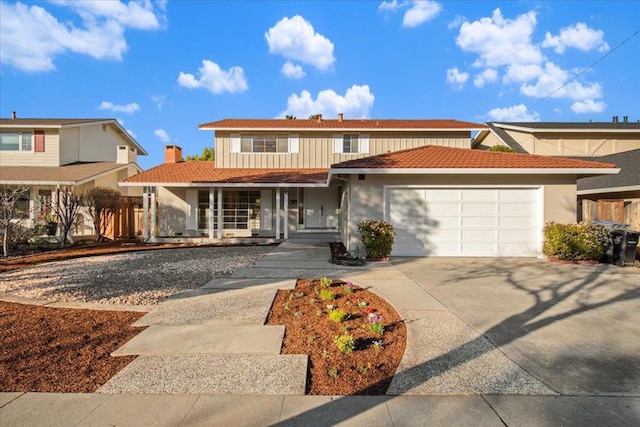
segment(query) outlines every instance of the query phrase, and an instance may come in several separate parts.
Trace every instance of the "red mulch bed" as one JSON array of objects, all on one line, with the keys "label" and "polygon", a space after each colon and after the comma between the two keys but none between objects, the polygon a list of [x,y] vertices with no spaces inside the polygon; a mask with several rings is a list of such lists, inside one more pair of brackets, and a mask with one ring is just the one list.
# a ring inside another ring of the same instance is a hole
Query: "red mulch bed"
[{"label": "red mulch bed", "polygon": [[[295,290],[279,290],[266,323],[273,325],[286,325],[282,354],[309,354],[309,369],[307,394],[320,395],[384,395],[387,390],[404,353],[406,341],[406,327],[398,314],[385,300],[370,292],[353,285],[353,294],[345,291],[345,281],[334,281],[328,289],[335,293],[335,300],[323,301],[319,294],[323,288],[319,280],[298,279]],[[355,349],[349,353],[341,353],[333,339],[346,332],[354,337]],[[385,332],[380,335],[369,330],[369,313],[381,317]],[[338,323],[329,320],[327,305],[335,306],[334,310],[343,310],[349,317]]]},{"label": "red mulch bed", "polygon": [[86,310],[44,307],[0,302],[0,340],[2,348],[0,355],[0,392],[94,392],[135,358],[134,356],[110,357],[110,353],[114,351],[143,329],[129,326],[146,313],[139,312],[126,312]]}]

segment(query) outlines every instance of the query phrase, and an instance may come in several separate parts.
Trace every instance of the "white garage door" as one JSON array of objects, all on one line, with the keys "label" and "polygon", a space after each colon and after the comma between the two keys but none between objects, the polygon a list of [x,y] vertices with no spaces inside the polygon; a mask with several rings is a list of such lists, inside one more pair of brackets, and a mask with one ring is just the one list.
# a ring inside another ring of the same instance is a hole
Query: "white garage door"
[{"label": "white garage door", "polygon": [[403,256],[537,256],[538,224],[537,189],[524,188],[386,188],[385,216],[394,226],[396,234],[392,255]]}]

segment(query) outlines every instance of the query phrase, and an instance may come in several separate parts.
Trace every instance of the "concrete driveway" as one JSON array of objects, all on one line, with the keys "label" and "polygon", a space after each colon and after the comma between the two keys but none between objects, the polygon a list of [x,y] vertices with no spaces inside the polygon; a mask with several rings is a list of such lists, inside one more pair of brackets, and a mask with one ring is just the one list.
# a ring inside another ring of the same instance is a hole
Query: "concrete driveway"
[{"label": "concrete driveway", "polygon": [[576,396],[640,396],[640,269],[630,267],[563,265],[535,259],[456,258],[396,258],[392,264],[480,334],[485,336],[511,360],[558,394]]}]

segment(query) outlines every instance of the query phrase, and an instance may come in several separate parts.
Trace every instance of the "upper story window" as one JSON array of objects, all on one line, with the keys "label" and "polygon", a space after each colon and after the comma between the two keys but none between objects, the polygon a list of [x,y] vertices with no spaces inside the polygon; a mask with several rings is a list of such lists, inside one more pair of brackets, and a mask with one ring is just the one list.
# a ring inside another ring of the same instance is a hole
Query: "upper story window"
[{"label": "upper story window", "polygon": [[344,135],[343,136],[343,153],[359,153],[358,139],[358,135],[352,135],[346,134]]},{"label": "upper story window", "polygon": [[289,149],[288,136],[247,136],[243,135],[241,138],[241,152],[246,153],[288,153]]},{"label": "upper story window", "polygon": [[363,134],[337,134],[333,136],[334,144],[333,153],[355,154],[369,154],[369,135]]},{"label": "upper story window", "polygon": [[22,133],[0,133],[0,151],[24,151],[29,152],[33,151],[33,133],[24,132]]},{"label": "upper story window", "polygon": [[299,139],[298,135],[243,135],[233,134],[231,137],[230,153],[299,153]]}]

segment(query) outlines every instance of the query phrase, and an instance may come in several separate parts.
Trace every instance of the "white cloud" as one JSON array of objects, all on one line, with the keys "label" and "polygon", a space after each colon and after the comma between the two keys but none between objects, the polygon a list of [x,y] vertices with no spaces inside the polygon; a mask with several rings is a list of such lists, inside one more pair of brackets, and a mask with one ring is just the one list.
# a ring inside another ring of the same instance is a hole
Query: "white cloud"
[{"label": "white cloud", "polygon": [[447,26],[448,29],[452,29],[460,27],[462,23],[463,23],[467,20],[466,19],[464,16],[456,15],[453,21],[450,22]]},{"label": "white cloud", "polygon": [[537,78],[543,73],[543,69],[540,65],[536,64],[514,64],[507,67],[506,72],[503,78],[504,83],[516,82],[518,83],[527,82]]},{"label": "white cloud", "polygon": [[441,12],[441,5],[434,1],[426,1],[416,0],[411,8],[405,12],[403,20],[403,27],[408,27],[410,28],[418,26],[436,17]]},{"label": "white cloud", "polygon": [[368,85],[352,85],[343,96],[330,89],[319,92],[317,98],[313,99],[311,95],[308,91],[304,90],[299,94],[293,94],[287,99],[287,109],[280,113],[281,117],[291,115],[302,118],[314,114],[322,114],[328,117],[334,117],[339,113],[344,113],[346,117],[357,118],[363,118],[367,117],[373,105],[375,98]]},{"label": "white cloud", "polygon": [[446,82],[452,85],[457,90],[461,89],[469,78],[469,74],[464,72],[460,72],[457,67],[453,67],[448,69],[447,70]]},{"label": "white cloud", "polygon": [[569,98],[575,100],[580,100],[598,98],[602,97],[602,91],[601,87],[598,83],[588,84],[583,84],[575,80],[562,87],[571,77],[569,73],[551,62],[547,62],[543,68],[540,68],[540,73],[534,83],[530,84],[524,83],[520,89],[521,93],[528,96],[539,98],[545,97],[550,95],[554,98]]},{"label": "white cloud", "polygon": [[461,25],[459,34],[456,39],[457,45],[464,51],[476,53],[480,55],[477,65],[489,67],[496,67],[506,65],[540,63],[543,57],[538,47],[531,43],[531,38],[537,22],[535,12],[531,11],[518,16],[514,19],[505,19],[499,8],[494,10],[491,18],[486,17],[474,22],[466,22]]},{"label": "white cloud", "polygon": [[592,113],[590,112],[600,113],[604,111],[607,105],[602,101],[595,101],[591,99],[584,99],[586,100],[574,102],[571,106],[571,110],[577,113]]},{"label": "white cloud", "polygon": [[287,61],[283,66],[281,70],[284,75],[289,78],[294,79],[301,79],[306,75],[303,69],[300,65],[291,63],[292,62]]},{"label": "white cloud", "polygon": [[438,2],[429,0],[404,0],[402,1],[394,0],[392,1],[384,1],[378,5],[378,11],[382,13],[395,13],[405,8],[408,8],[404,14],[402,26],[410,28],[418,26],[436,17],[442,9],[442,7]]},{"label": "white cloud", "polygon": [[280,55],[287,59],[301,62],[304,64],[312,65],[320,70],[327,70],[334,64],[335,60],[333,55],[334,45],[329,39],[318,33],[316,33],[312,25],[300,15],[296,15],[291,18],[284,17],[264,34],[268,44],[270,53]]},{"label": "white cloud", "polygon": [[161,110],[165,102],[165,98],[167,98],[163,95],[155,95],[151,96],[151,101],[156,105],[159,110]]},{"label": "white cloud", "polygon": [[584,23],[577,23],[576,25],[562,28],[558,36],[553,36],[547,31],[542,47],[554,48],[557,53],[562,54],[567,47],[574,48],[584,51],[588,51],[596,48],[599,52],[603,52],[609,50],[609,46],[604,39],[604,34],[602,30],[595,30],[590,28]]},{"label": "white cloud", "polygon": [[226,92],[233,93],[246,91],[249,88],[242,68],[238,66],[231,67],[228,71],[223,70],[214,62],[207,60],[202,60],[202,66],[198,70],[198,77],[192,74],[180,72],[177,80],[179,85],[190,89],[205,88],[214,94],[218,94]]},{"label": "white cloud", "polygon": [[132,114],[140,110],[140,106],[136,103],[131,103],[123,105],[117,105],[107,101],[103,101],[98,107],[98,109],[103,110],[108,110],[114,112],[119,112],[127,114]]},{"label": "white cloud", "polygon": [[522,104],[512,106],[503,108],[494,108],[487,113],[488,118],[492,121],[518,121],[531,122],[540,120],[539,114],[536,112],[529,112],[526,106]]},{"label": "white cloud", "polygon": [[166,143],[170,142],[171,139],[168,133],[163,129],[156,129],[154,132],[154,134],[161,142]]},{"label": "white cloud", "polygon": [[0,14],[2,18],[0,29],[0,39],[2,43],[0,54],[0,61],[24,71],[33,72],[51,71],[55,69],[54,58],[58,55],[70,52],[87,55],[100,60],[121,60],[128,47],[124,36],[127,29],[151,30],[160,28],[160,21],[167,19],[162,15],[158,14],[151,2],[130,2],[126,4],[119,1],[112,2],[96,1],[55,1],[57,5],[71,9],[79,18],[79,26],[69,21],[60,21],[43,7],[36,5],[29,6],[19,2],[14,4],[0,3]]},{"label": "white cloud", "polygon": [[487,83],[493,83],[497,81],[498,75],[497,70],[489,68],[483,71],[475,76],[473,82],[476,87],[483,87]]}]

